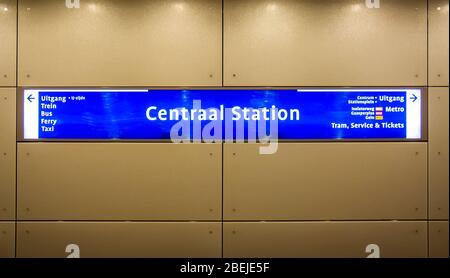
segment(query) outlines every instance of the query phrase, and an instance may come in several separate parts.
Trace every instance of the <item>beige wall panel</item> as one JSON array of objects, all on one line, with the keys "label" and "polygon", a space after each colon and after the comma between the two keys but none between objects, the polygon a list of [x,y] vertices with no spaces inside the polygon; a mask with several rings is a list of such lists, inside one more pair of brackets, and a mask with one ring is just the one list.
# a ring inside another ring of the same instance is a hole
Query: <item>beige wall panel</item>
[{"label": "beige wall panel", "polygon": [[65,252],[67,244],[77,244],[80,249],[80,257],[84,258],[103,257],[196,257],[221,257],[221,223],[167,222],[163,223],[154,222],[150,223],[140,222],[59,222],[39,222],[18,223],[18,250],[17,256],[24,258],[40,257],[55,258],[67,257],[69,254]]},{"label": "beige wall panel", "polygon": [[16,80],[16,54],[17,14],[17,4],[16,0],[0,0],[0,86],[15,86]]},{"label": "beige wall panel", "polygon": [[15,223],[11,222],[0,222],[0,258],[14,258],[15,254]]},{"label": "beige wall panel", "polygon": [[449,215],[449,89],[448,88],[430,88],[429,91],[429,199],[430,218],[435,219],[448,219]]},{"label": "beige wall panel", "polygon": [[224,50],[224,77],[225,85],[335,86],[359,86],[426,85],[427,76],[427,0],[384,0],[380,9],[368,9],[362,0],[335,0],[315,1],[281,0],[277,1],[267,0],[225,0],[224,21]]},{"label": "beige wall panel", "polygon": [[15,220],[15,194],[16,162],[16,104],[15,100],[16,98],[15,89],[9,88],[0,88],[0,220]]},{"label": "beige wall panel", "polygon": [[68,86],[155,86],[159,85],[194,86],[213,86],[221,84],[221,0],[196,0],[192,1],[142,0],[131,1],[115,0],[110,1],[92,0],[83,0],[79,9],[74,8],[70,9],[66,8],[65,1],[53,0],[19,0],[19,84],[23,86],[45,86],[49,85]]},{"label": "beige wall panel", "polygon": [[449,258],[449,221],[433,221],[429,223],[429,252],[431,258]]},{"label": "beige wall panel", "polygon": [[253,258],[260,257],[311,257],[315,258],[322,257],[353,257],[360,258],[367,257],[370,253],[365,252],[367,245],[372,244],[378,245],[381,257],[427,257],[427,222],[256,222],[252,223],[238,222],[224,223],[224,257]]},{"label": "beige wall panel", "polygon": [[107,143],[23,143],[18,145],[18,217],[22,220],[217,220],[221,218],[221,144]]},{"label": "beige wall panel", "polygon": [[259,155],[259,144],[225,144],[224,151],[224,218],[230,220],[352,220],[375,219],[426,219],[427,189],[427,143],[279,143],[277,154],[267,155]]},{"label": "beige wall panel", "polygon": [[449,0],[429,0],[429,86],[449,86]]}]

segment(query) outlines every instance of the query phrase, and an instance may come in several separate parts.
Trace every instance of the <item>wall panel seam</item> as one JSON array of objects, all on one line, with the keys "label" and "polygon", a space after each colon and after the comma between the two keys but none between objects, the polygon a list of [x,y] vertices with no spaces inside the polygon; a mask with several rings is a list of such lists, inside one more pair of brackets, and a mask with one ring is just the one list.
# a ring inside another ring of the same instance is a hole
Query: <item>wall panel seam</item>
[{"label": "wall panel seam", "polygon": [[[429,233],[430,235],[429,229],[430,207],[430,200],[429,187],[430,173],[429,168],[430,170],[429,151],[429,142],[427,145],[427,204],[426,208],[427,212],[427,255],[428,259],[430,256],[430,238]],[[427,0],[427,4],[426,11],[427,12],[426,23],[427,27],[426,28],[426,37],[427,43],[426,47],[427,53],[427,64],[426,62],[427,68],[426,70],[427,74],[426,78],[427,80],[427,90],[429,93],[429,47],[429,0]],[[427,119],[428,123],[427,124],[428,129],[427,132],[429,135],[429,125],[430,127],[429,118],[429,103],[428,101],[427,114],[428,112]],[[429,141],[429,136],[428,139]]]},{"label": "wall panel seam", "polygon": [[[15,222],[14,245],[14,257],[17,258],[17,248],[18,242],[17,244],[18,232],[17,222],[18,216],[18,208],[17,204],[18,196],[18,177],[17,172],[18,166],[18,162],[17,156],[18,158],[18,152],[17,137],[16,135],[15,153],[16,151],[15,168]],[[18,65],[19,59],[19,0],[17,0],[16,3],[16,66],[16,81],[15,79],[16,88],[15,92],[16,98],[16,104],[17,104],[17,93],[19,74],[19,69],[18,71],[19,63]],[[16,125],[16,131],[17,129],[17,110],[16,112],[16,117],[15,115]],[[16,105],[16,109],[17,109],[17,105]]]}]

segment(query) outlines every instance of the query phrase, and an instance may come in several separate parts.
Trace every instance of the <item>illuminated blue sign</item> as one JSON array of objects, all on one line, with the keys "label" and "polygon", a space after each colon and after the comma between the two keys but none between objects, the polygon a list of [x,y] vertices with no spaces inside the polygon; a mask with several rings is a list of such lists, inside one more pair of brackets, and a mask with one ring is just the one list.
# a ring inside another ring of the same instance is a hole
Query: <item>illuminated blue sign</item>
[{"label": "illuminated blue sign", "polygon": [[264,136],[281,140],[386,139],[421,139],[421,117],[422,95],[420,89],[316,89],[312,90],[300,89],[250,89],[130,90],[97,89],[89,90],[66,90],[26,89],[23,96],[24,110],[23,138],[29,140],[49,139],[64,140],[164,140],[176,137],[197,140],[208,138],[247,140]]}]

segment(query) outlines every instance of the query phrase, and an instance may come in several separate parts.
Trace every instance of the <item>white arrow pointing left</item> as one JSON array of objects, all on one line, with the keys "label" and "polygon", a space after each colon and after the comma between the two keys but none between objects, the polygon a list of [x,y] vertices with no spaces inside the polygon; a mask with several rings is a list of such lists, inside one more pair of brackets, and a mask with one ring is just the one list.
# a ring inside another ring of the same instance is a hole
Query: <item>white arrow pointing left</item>
[{"label": "white arrow pointing left", "polygon": [[39,137],[39,91],[35,90],[24,90],[24,97],[23,101],[24,105],[24,124],[23,122],[24,130],[24,139],[38,139]]}]

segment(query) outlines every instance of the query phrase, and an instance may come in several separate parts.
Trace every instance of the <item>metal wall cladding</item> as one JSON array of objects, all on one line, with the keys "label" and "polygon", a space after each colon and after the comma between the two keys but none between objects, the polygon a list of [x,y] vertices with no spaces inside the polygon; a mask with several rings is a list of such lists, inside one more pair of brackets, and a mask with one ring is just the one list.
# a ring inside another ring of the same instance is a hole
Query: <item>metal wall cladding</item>
[{"label": "metal wall cladding", "polygon": [[0,86],[16,86],[16,45],[17,23],[17,0],[1,0],[0,3]]},{"label": "metal wall cladding", "polygon": [[221,216],[221,144],[182,144],[142,143],[21,143],[18,146],[18,219],[23,220],[219,220]]},{"label": "metal wall cladding", "polygon": [[64,1],[52,0],[35,1],[31,0],[19,0],[19,85],[24,86],[213,86],[221,85],[221,63],[222,53],[221,0],[170,1],[158,0],[121,1],[82,0],[79,8],[67,8]]},{"label": "metal wall cladding", "polygon": [[449,91],[448,87],[444,88],[436,88],[429,88],[429,207],[431,219],[448,219],[449,215],[449,128]]},{"label": "metal wall cladding", "polygon": [[14,258],[15,254],[15,223],[13,222],[0,222],[0,258]]},{"label": "metal wall cladding", "polygon": [[[235,258],[252,258],[267,257],[276,258],[299,257],[325,258],[336,257],[362,258],[371,255],[376,255],[379,250],[379,257],[427,257],[427,222],[387,222],[381,221],[379,222],[257,222],[236,222],[224,223],[224,257]],[[373,250],[371,244],[376,244],[378,248]]]},{"label": "metal wall cladding", "polygon": [[[429,143],[421,142],[414,143],[398,142],[280,143],[276,155],[259,155],[259,144],[225,144],[222,150],[221,144],[111,143],[18,143],[17,169],[18,231],[15,239],[16,194],[16,88],[0,88],[0,258],[14,257],[17,243],[17,257],[67,257],[66,248],[68,244],[79,244],[81,257],[220,257],[222,250],[222,189],[223,193],[223,244],[224,257],[367,257],[366,247],[371,244],[379,245],[381,257],[427,257],[427,208],[429,215],[429,257],[448,257],[449,131],[448,51],[449,0],[429,0],[427,13],[427,0],[384,0],[379,8],[369,8],[361,0],[325,1],[295,0],[224,0],[222,25],[222,0],[169,1],[161,0],[111,1],[83,0],[80,7],[67,7],[64,0],[0,0],[0,87],[27,86],[43,87],[116,86],[287,86],[430,86],[428,109]],[[427,177],[429,186],[429,198],[427,204]]]},{"label": "metal wall cladding", "polygon": [[429,86],[449,86],[449,0],[429,0],[429,29],[428,33],[429,39]]},{"label": "metal wall cladding", "polygon": [[0,88],[0,220],[15,220],[15,214],[16,166],[16,101],[15,89],[9,88]]},{"label": "metal wall cladding", "polygon": [[241,1],[237,0],[224,0],[224,85],[247,86],[410,86],[426,85],[427,79],[427,0],[383,0],[380,8],[368,8],[364,1],[354,0],[336,1],[332,0],[320,1],[308,1],[286,0],[282,1],[258,0]]},{"label": "metal wall cladding", "polygon": [[[221,256],[221,223],[159,222],[91,222],[18,222],[17,258],[26,258],[44,257],[51,258],[61,258],[73,255],[78,255],[82,258],[141,257],[158,257],[165,258],[178,257],[201,258]],[[74,254],[73,251],[66,253],[66,246],[76,244],[80,253]]]},{"label": "metal wall cladding", "polygon": [[431,258],[449,258],[449,221],[431,221],[429,224],[429,254]]},{"label": "metal wall cladding", "polygon": [[427,219],[427,143],[385,143],[279,143],[277,153],[270,155],[260,155],[259,144],[224,144],[224,219],[229,220],[345,220],[378,219]]}]

